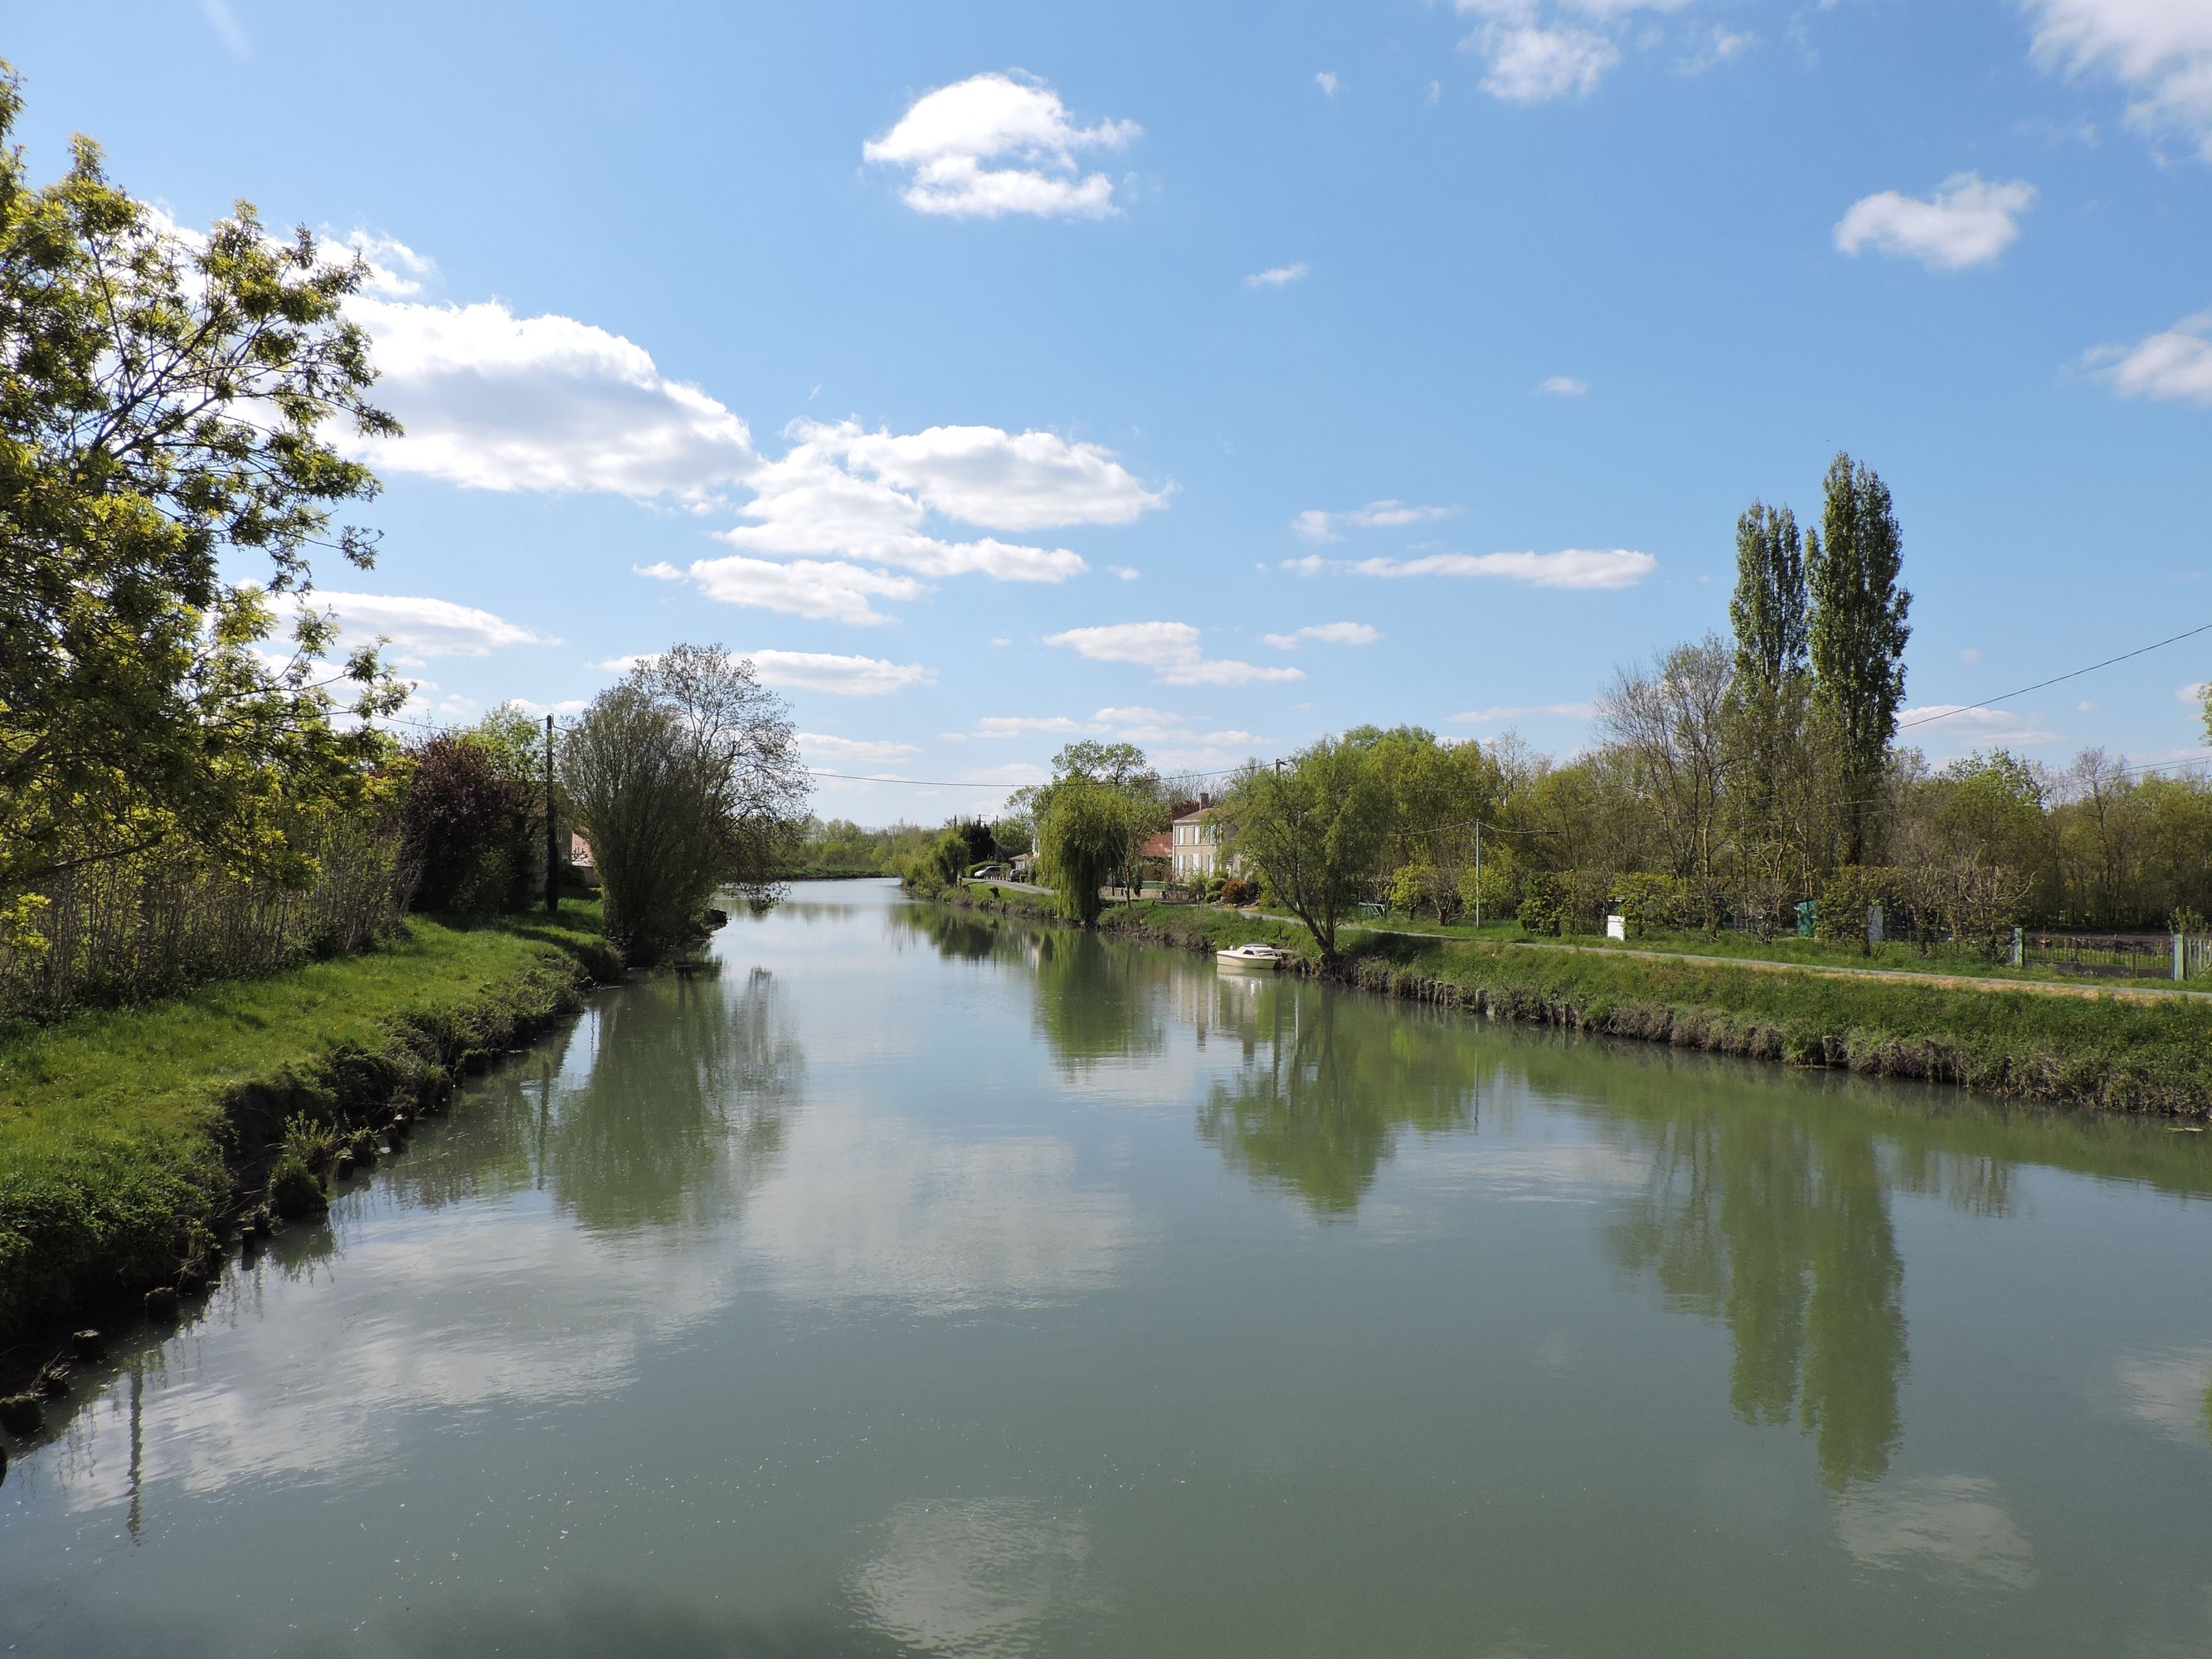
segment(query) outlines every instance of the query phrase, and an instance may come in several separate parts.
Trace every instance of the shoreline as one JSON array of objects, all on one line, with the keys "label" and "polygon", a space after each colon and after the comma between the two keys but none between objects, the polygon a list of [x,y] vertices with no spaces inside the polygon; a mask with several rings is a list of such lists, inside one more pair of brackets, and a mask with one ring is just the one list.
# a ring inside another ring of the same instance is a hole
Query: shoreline
[{"label": "shoreline", "polygon": [[[457,928],[418,917],[387,947],[256,980],[222,982],[136,1008],[92,1012],[0,1042],[0,1401],[19,1437],[42,1399],[66,1396],[71,1370],[102,1346],[76,1328],[176,1320],[216,1280],[229,1254],[291,1221],[312,1224],[326,1206],[331,1182],[399,1146],[415,1118],[445,1109],[456,1082],[576,1012],[590,988],[620,978],[622,967],[597,936],[597,905],[566,900],[563,917],[514,916]],[[330,1132],[307,1191],[283,1181],[289,1125],[301,1113]],[[112,1050],[117,1075],[97,1087],[81,1084],[70,1060],[83,1053]],[[132,1049],[165,1044],[179,1059],[167,1079],[131,1063]]]},{"label": "shoreline", "polygon": [[[1483,1017],[1802,1067],[1948,1085],[1983,1097],[2106,1113],[2192,1120],[2212,1118],[2212,1007],[2195,998],[2124,999],[2088,990],[2055,998],[2035,989],[1957,985],[1911,975],[1826,975],[1779,965],[1619,951],[1529,951],[1514,946],[1346,929],[1337,971],[1325,973],[1303,927],[1232,912],[1146,903],[1103,911],[1097,932],[1200,954],[1256,938],[1295,951],[1285,971]],[[1073,927],[1032,894],[986,896],[971,888],[935,895],[933,902]]]}]

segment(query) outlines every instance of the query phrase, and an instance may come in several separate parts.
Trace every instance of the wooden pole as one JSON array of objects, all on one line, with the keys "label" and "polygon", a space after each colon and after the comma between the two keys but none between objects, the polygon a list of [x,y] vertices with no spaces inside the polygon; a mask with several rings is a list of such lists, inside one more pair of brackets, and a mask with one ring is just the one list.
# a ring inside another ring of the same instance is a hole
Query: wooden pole
[{"label": "wooden pole", "polygon": [[554,795],[554,716],[550,712],[545,718],[544,793],[546,867],[544,892],[545,908],[548,914],[557,914],[559,907],[559,868]]}]

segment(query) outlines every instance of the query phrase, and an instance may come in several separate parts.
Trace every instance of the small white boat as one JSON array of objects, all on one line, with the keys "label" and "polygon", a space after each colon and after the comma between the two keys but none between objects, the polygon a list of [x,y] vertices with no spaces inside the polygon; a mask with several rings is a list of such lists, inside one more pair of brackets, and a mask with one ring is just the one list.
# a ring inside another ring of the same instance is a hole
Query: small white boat
[{"label": "small white boat", "polygon": [[1242,968],[1279,969],[1287,958],[1288,953],[1273,945],[1261,943],[1248,943],[1217,951],[1217,961],[1221,965]]}]

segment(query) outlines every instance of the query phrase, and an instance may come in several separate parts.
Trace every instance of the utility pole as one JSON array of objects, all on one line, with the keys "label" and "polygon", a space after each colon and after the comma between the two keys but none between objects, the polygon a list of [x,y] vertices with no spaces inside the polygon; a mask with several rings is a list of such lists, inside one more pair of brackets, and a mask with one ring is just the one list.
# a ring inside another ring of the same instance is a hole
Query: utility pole
[{"label": "utility pole", "polygon": [[559,907],[559,872],[554,793],[554,715],[549,712],[545,719],[544,797],[546,866],[544,891],[545,908],[549,914],[557,914]]}]

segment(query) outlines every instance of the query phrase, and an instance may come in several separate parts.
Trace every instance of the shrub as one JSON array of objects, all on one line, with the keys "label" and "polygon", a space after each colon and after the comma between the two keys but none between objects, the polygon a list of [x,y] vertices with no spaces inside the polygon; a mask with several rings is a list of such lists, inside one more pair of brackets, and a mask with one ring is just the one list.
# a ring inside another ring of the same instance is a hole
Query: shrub
[{"label": "shrub", "polygon": [[1520,926],[1532,935],[1557,936],[1564,933],[1567,917],[1565,888],[1561,878],[1553,872],[1535,872],[1527,879],[1516,915]]},{"label": "shrub", "polygon": [[1240,908],[1255,903],[1259,896],[1257,883],[1237,877],[1229,877],[1222,882],[1219,896],[1224,904]]},{"label": "shrub", "polygon": [[328,1199],[319,1178],[296,1152],[288,1152],[280,1154],[271,1170],[269,1189],[270,1202],[280,1215],[294,1219],[319,1213],[328,1208]]},{"label": "shrub", "polygon": [[488,747],[464,736],[441,733],[411,749],[412,771],[399,811],[403,845],[417,874],[414,903],[416,909],[443,913],[469,908],[498,911],[508,907],[513,872],[497,892],[488,891],[482,877],[486,861],[527,830],[529,799],[525,786],[502,771]]},{"label": "shrub", "polygon": [[1630,937],[1641,937],[1651,933],[1682,932],[1692,925],[1694,907],[1686,886],[1676,878],[1656,872],[1634,872],[1620,876],[1613,883],[1613,896]]}]

